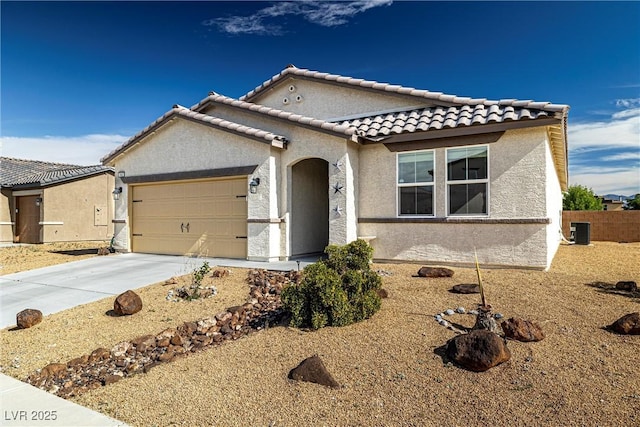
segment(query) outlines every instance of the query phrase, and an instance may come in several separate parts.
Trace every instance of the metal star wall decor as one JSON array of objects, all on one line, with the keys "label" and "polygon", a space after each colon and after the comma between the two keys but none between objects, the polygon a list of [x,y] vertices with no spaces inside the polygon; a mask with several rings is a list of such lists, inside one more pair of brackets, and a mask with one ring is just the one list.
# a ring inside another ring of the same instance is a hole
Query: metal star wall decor
[{"label": "metal star wall decor", "polygon": [[342,171],[342,168],[343,164],[341,160],[337,160],[336,162],[332,163],[332,164],[337,170]]},{"label": "metal star wall decor", "polygon": [[333,186],[334,194],[338,193],[342,193],[342,191],[341,190],[345,187],[338,182],[336,182]]},{"label": "metal star wall decor", "polygon": [[342,210],[340,206],[338,205],[336,205],[333,210],[333,211],[337,216],[341,216],[342,214]]}]

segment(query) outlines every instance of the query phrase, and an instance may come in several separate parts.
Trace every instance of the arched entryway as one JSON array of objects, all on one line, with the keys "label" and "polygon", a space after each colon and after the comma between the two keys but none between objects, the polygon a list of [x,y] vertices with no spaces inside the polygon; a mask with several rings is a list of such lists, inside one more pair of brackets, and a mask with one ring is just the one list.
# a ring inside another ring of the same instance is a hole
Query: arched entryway
[{"label": "arched entryway", "polygon": [[327,161],[317,158],[310,158],[297,162],[291,169],[291,224],[290,228],[291,252],[291,257],[322,253],[328,244],[329,238],[329,215],[328,182],[329,165]]}]

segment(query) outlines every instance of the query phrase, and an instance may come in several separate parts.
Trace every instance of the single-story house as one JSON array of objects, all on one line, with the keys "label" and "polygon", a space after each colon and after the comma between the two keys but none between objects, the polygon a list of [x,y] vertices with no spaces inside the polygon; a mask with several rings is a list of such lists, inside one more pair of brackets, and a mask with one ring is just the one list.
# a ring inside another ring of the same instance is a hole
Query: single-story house
[{"label": "single-story house", "polygon": [[482,264],[548,269],[561,239],[562,192],[567,186],[567,105],[509,99],[496,101],[469,98],[286,66],[284,70],[237,99],[213,92],[190,108],[177,105],[101,160],[116,170],[116,192],[121,195],[115,206],[115,244],[124,251],[170,254],[194,254],[268,261],[287,259],[322,252],[327,244],[344,244],[361,237],[372,244],[375,260],[473,264],[475,249]]},{"label": "single-story house", "polygon": [[84,166],[20,159],[5,157],[0,157],[0,242],[31,243],[45,243],[66,241],[111,240],[113,233],[112,217],[113,213],[112,193],[114,186],[114,169],[102,165]]}]

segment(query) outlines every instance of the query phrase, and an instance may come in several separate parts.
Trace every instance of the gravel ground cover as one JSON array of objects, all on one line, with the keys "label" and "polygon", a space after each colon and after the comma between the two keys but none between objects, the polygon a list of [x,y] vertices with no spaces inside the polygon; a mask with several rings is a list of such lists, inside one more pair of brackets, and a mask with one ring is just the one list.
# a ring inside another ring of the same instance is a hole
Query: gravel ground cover
[{"label": "gravel ground cover", "polygon": [[[158,366],[150,371],[77,396],[73,401],[136,426],[205,425],[234,426],[374,425],[379,426],[530,425],[576,425],[601,426],[640,425],[640,377],[639,372],[640,336],[621,336],[603,329],[624,314],[640,311],[640,299],[585,285],[592,282],[640,281],[640,243],[595,242],[590,246],[561,246],[549,272],[505,269],[482,270],[488,302],[506,317],[520,317],[540,323],[547,338],[534,344],[509,341],[511,360],[484,373],[472,373],[444,363],[438,351],[455,333],[435,323],[433,316],[451,307],[475,308],[480,296],[449,293],[454,284],[476,282],[475,269],[455,268],[453,278],[428,279],[415,277],[419,264],[374,264],[373,269],[383,273],[383,286],[390,293],[379,312],[365,322],[341,328],[327,328],[313,332],[278,326]],[[3,373],[20,379],[51,362],[66,362],[102,346],[110,348],[117,343],[216,313],[224,308],[243,303],[247,297],[246,270],[235,268],[228,277],[205,279],[205,285],[215,285],[219,295],[204,300],[171,302],[165,298],[170,288],[188,283],[189,277],[180,277],[178,285],[159,283],[137,290],[144,303],[142,311],[130,317],[112,317],[106,314],[114,306],[112,297],[45,317],[42,323],[27,330],[0,330],[0,366]],[[303,359],[317,353],[342,387],[335,389],[287,380],[287,373]],[[455,314],[452,320],[465,326],[473,325],[472,316]]]}]

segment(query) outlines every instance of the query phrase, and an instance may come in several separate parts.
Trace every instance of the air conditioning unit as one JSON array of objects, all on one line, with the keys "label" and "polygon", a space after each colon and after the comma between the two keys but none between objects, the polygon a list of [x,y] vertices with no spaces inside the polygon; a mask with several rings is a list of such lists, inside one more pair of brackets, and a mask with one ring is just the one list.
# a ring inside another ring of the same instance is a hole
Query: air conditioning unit
[{"label": "air conditioning unit", "polygon": [[570,240],[576,244],[583,245],[590,245],[590,222],[571,222],[570,227]]}]

